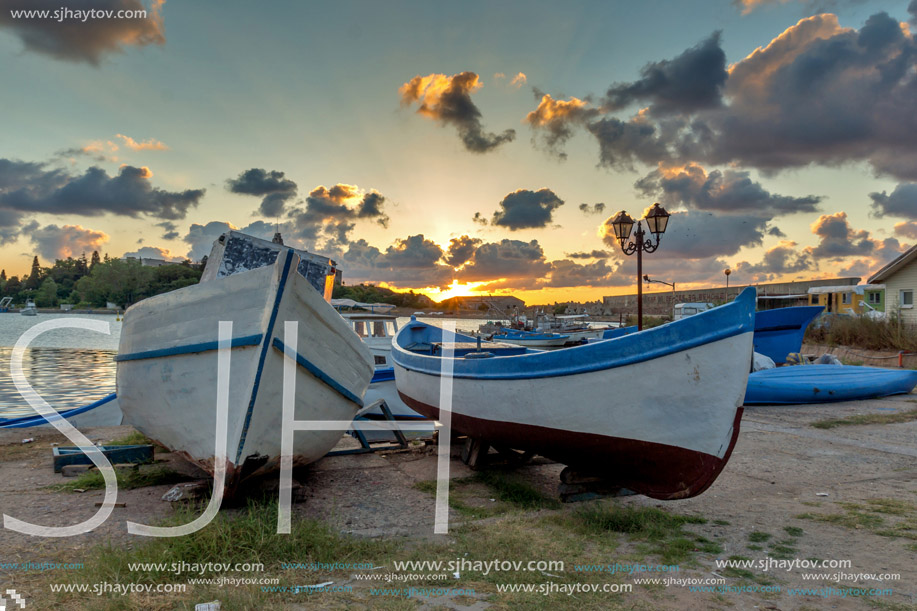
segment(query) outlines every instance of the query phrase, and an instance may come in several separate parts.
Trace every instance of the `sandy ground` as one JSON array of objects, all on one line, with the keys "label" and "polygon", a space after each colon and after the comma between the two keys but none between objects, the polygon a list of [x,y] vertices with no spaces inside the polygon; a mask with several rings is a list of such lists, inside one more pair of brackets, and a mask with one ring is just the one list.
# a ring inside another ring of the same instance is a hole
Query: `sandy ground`
[{"label": "sandy ground", "polygon": [[[881,536],[872,528],[806,519],[800,515],[845,514],[844,502],[867,506],[870,499],[894,499],[917,520],[917,421],[820,429],[811,427],[812,421],[863,414],[891,414],[917,408],[917,394],[902,397],[816,406],[746,408],[738,443],[726,469],[711,488],[697,498],[664,503],[643,497],[616,498],[613,503],[661,507],[673,513],[699,515],[709,519],[705,525],[691,525],[689,529],[722,545],[722,554],[695,554],[695,567],[680,571],[679,577],[710,578],[724,573],[714,562],[734,555],[754,559],[766,559],[767,546],[789,538],[784,528],[799,528],[803,532],[792,539],[790,558],[850,560],[849,569],[750,570],[754,575],[782,588],[781,593],[696,593],[679,586],[634,591],[631,601],[640,608],[707,609],[917,609],[917,546],[912,538]],[[433,535],[434,497],[413,487],[416,482],[436,479],[437,460],[433,448],[388,455],[374,454],[326,458],[312,467],[304,481],[306,500],[295,506],[294,515],[322,519],[343,532],[372,537],[399,535],[419,539],[443,539]],[[67,493],[51,491],[44,487],[64,480],[51,469],[51,446],[59,440],[55,431],[0,431],[0,512],[48,526],[71,524],[93,515],[103,492]],[[159,499],[170,485],[119,492],[124,508],[116,508],[110,521],[90,534],[64,539],[38,539],[0,529],[1,562],[76,560],[91,545],[108,542],[114,546],[132,546],[139,540],[126,534],[124,520],[153,524],[172,513],[171,505]],[[790,596],[788,588],[841,587],[892,588],[893,594],[879,597]],[[561,466],[536,459],[535,463],[518,470],[522,477],[549,494],[555,492]],[[840,571],[847,573],[896,573],[901,579],[885,582],[827,578],[804,580],[803,574]],[[86,431],[93,441],[108,441],[126,435],[129,426]],[[463,477],[472,473],[458,459],[451,460],[450,477]],[[749,549],[753,531],[770,535],[762,550]],[[758,582],[726,575],[726,584],[735,587]],[[471,518],[452,512],[450,519],[453,526]],[[902,516],[881,514],[893,526]],[[447,608],[465,608],[461,603],[439,601]],[[637,548],[625,539],[622,554]],[[21,444],[23,437],[34,437],[34,443]],[[571,511],[581,504],[566,505],[561,511]],[[486,608],[486,600],[479,600],[474,608]]]}]

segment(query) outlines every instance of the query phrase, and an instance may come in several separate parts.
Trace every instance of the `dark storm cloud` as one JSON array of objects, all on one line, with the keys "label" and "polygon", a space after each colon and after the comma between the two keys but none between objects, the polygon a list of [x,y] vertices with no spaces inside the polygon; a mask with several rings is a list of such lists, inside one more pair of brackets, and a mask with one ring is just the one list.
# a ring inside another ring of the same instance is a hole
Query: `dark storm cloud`
[{"label": "dark storm cloud", "polygon": [[191,207],[196,207],[205,193],[204,188],[172,192],[153,187],[150,182],[153,174],[147,167],[121,166],[118,176],[110,176],[101,168],[91,167],[81,175],[70,175],[60,169],[44,169],[43,165],[5,160],[0,160],[0,207],[25,213],[72,214],[99,216],[108,212],[131,217],[146,216],[170,220],[183,219]]},{"label": "dark storm cloud", "polygon": [[[721,56],[718,37],[714,36],[676,58],[651,64],[640,81],[611,87],[605,110],[609,111],[644,98],[651,106],[628,119],[607,114],[584,125],[599,143],[599,164],[612,169],[632,169],[636,163],[678,165],[693,162],[708,165],[753,168],[769,172],[815,164],[829,166],[866,160],[877,174],[891,175],[901,180],[917,181],[917,140],[910,136],[917,132],[917,117],[912,104],[917,95],[917,38],[884,12],[870,16],[859,30],[840,26],[835,15],[824,13],[800,20],[771,41],[730,66],[725,81]],[[683,90],[681,78],[670,77],[673,65],[684,64],[684,75],[693,75],[683,99],[666,92]]]},{"label": "dark storm cloud", "polygon": [[[676,212],[672,213],[665,233],[662,237],[659,249],[653,256],[657,257],[694,259],[734,255],[742,248],[761,245],[767,228],[767,219],[750,215],[715,214],[704,211],[691,210],[686,212]],[[619,249],[609,217],[602,226],[603,241],[615,251]]]},{"label": "dark storm cloud", "polygon": [[666,206],[676,207],[682,205],[693,209],[732,212],[748,212],[770,217],[803,212],[815,212],[821,199],[817,196],[794,197],[773,194],[751,179],[749,172],[729,169],[724,171],[714,170],[708,174],[700,165],[689,164],[682,168],[670,169],[657,169],[635,183],[635,188],[645,196],[657,199]]},{"label": "dark storm cloud", "polygon": [[477,247],[482,243],[481,239],[464,235],[458,238],[452,238],[444,259],[446,263],[454,267],[458,267],[465,263],[472,255]]},{"label": "dark storm cloud", "polygon": [[628,274],[618,273],[618,269],[610,267],[605,260],[598,260],[590,263],[580,264],[570,260],[551,261],[551,270],[548,278],[538,284],[544,287],[576,287],[589,286],[594,287],[627,286],[633,284],[633,278]]},{"label": "dark storm cloud", "polygon": [[612,252],[601,250],[593,250],[589,252],[582,252],[566,253],[566,256],[571,259],[604,259],[612,256]]},{"label": "dark storm cloud", "polygon": [[[80,0],[64,3],[57,0],[0,0],[0,27],[7,28],[18,37],[24,46],[25,50],[50,56],[54,59],[75,62],[85,62],[97,66],[106,54],[123,52],[127,47],[141,47],[153,44],[164,45],[165,39],[161,10],[164,0],[152,0],[151,6],[146,6],[138,0]],[[54,18],[13,17],[10,11],[23,10],[48,10]],[[114,18],[118,11],[146,12],[145,17],[129,18]],[[84,18],[84,11],[91,10],[113,16],[100,18]]]},{"label": "dark storm cloud", "polygon": [[758,280],[769,280],[781,275],[816,270],[817,266],[811,254],[806,251],[798,251],[796,242],[782,241],[780,244],[766,251],[760,262],[753,264],[746,262],[741,262],[736,265],[734,271],[737,273],[752,277]]},{"label": "dark storm cloud", "polygon": [[888,215],[917,220],[917,183],[903,183],[896,186],[889,196],[885,191],[869,193],[875,214],[880,217]]},{"label": "dark storm cloud", "polygon": [[227,188],[230,192],[264,197],[259,210],[261,215],[271,217],[279,217],[284,211],[286,202],[297,194],[297,184],[293,181],[286,178],[284,172],[274,170],[270,172],[260,168],[253,168],[241,173],[237,178],[227,180]]},{"label": "dark storm cloud", "polygon": [[496,280],[501,278],[514,279],[535,279],[545,277],[551,269],[550,265],[545,259],[543,250],[536,239],[528,242],[516,240],[504,239],[497,243],[484,243],[479,246],[461,271],[456,274],[459,278],[470,281]]},{"label": "dark storm cloud", "polygon": [[910,4],[908,5],[907,9],[910,15],[910,23],[917,26],[917,0],[911,0]]},{"label": "dark storm cloud", "polygon": [[178,233],[176,224],[170,221],[164,221],[156,224],[156,226],[163,228],[164,232],[162,238],[166,240],[173,240],[179,237],[180,234]]},{"label": "dark storm cloud", "polygon": [[591,206],[586,203],[581,203],[578,208],[587,215],[592,214],[600,214],[604,212],[606,207],[605,203],[597,203]]},{"label": "dark storm cloud", "polygon": [[655,125],[641,118],[625,121],[610,117],[598,120],[587,125],[587,129],[597,139],[600,149],[600,165],[613,169],[634,170],[635,161],[653,165],[670,157],[666,141]]},{"label": "dark storm cloud", "polygon": [[717,107],[722,104],[722,91],[728,76],[726,68],[726,56],[720,46],[720,32],[715,32],[711,36],[671,60],[663,60],[647,64],[641,71],[642,78],[632,83],[616,84],[609,88],[603,101],[604,106],[613,111],[621,109],[637,102],[649,102],[649,110],[651,115],[692,112],[703,109]]},{"label": "dark storm cloud", "polygon": [[361,239],[349,243],[347,250],[342,253],[339,263],[346,277],[361,281],[382,282],[403,287],[444,287],[450,284],[452,277],[452,268],[441,263],[444,253],[438,245],[419,234],[402,239],[398,239],[383,252]]},{"label": "dark storm cloud", "polygon": [[507,129],[501,134],[488,133],[484,130],[481,119],[481,112],[471,99],[471,94],[482,86],[477,73],[466,71],[455,75],[431,74],[424,77],[417,75],[399,89],[402,105],[418,104],[418,113],[437,121],[444,125],[451,125],[456,128],[465,147],[469,151],[477,153],[486,153],[515,138],[515,130]]},{"label": "dark storm cloud", "polygon": [[527,228],[542,228],[548,226],[552,221],[553,211],[565,203],[550,189],[544,188],[537,191],[520,189],[505,196],[499,205],[500,209],[495,212],[491,221],[491,225],[505,227],[512,231]]}]

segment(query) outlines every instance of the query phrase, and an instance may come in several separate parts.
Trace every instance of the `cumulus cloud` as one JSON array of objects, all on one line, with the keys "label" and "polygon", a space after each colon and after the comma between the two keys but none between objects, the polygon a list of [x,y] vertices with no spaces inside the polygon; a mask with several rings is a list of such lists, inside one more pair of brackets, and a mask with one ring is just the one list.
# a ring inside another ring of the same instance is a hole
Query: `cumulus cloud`
[{"label": "cumulus cloud", "polygon": [[796,213],[817,211],[821,197],[810,195],[802,197],[796,197],[773,194],[751,179],[748,171],[728,169],[724,171],[714,170],[708,174],[702,166],[691,163],[684,166],[671,168],[660,167],[635,183],[636,189],[645,196],[657,199],[666,206],[683,206],[696,209],[729,212],[748,212],[770,217]]},{"label": "cumulus cloud", "polygon": [[294,208],[289,213],[290,222],[296,237],[309,242],[317,239],[322,235],[341,244],[347,242],[349,233],[355,228],[355,221],[362,220],[373,221],[384,227],[388,226],[389,218],[384,209],[386,198],[376,190],[364,190],[357,186],[339,183],[330,188],[320,185],[311,191],[305,201],[305,208]]},{"label": "cumulus cloud", "polygon": [[510,80],[510,86],[517,87],[515,88],[520,88],[527,83],[527,77],[524,73],[519,72]]},{"label": "cumulus cloud", "polygon": [[183,261],[184,257],[172,253],[169,249],[158,247],[145,246],[133,251],[124,253],[122,257],[127,258],[131,257],[139,259],[158,259],[177,263]]},{"label": "cumulus cloud", "polygon": [[58,169],[46,169],[44,165],[6,160],[0,160],[0,207],[27,213],[74,214],[97,216],[107,213],[136,217],[141,215],[172,220],[184,218],[190,208],[197,206],[204,193],[205,189],[191,189],[177,192],[162,190],[151,185],[152,172],[146,167],[122,166],[117,176],[110,176],[101,168],[91,167],[81,175],[70,175]]},{"label": "cumulus cloud", "polygon": [[555,288],[588,286],[593,287],[627,286],[633,283],[633,278],[628,274],[618,273],[618,268],[611,267],[606,260],[602,259],[581,265],[570,259],[551,261],[551,270],[548,277],[538,284],[542,287],[551,287]]},{"label": "cumulus cloud", "polygon": [[898,223],[894,225],[894,233],[902,237],[909,238],[917,240],[917,221],[908,221],[904,222]]},{"label": "cumulus cloud", "polygon": [[600,214],[604,212],[606,207],[605,203],[597,203],[591,206],[587,203],[581,203],[578,209],[588,215],[596,214]]},{"label": "cumulus cloud", "polygon": [[437,244],[419,234],[397,240],[383,252],[361,239],[349,243],[347,250],[341,254],[339,263],[346,277],[358,281],[383,281],[393,286],[421,288],[434,286],[444,288],[452,282],[452,267],[441,263],[445,253]]},{"label": "cumulus cloud", "polygon": [[533,140],[537,143],[539,133],[546,151],[562,159],[566,159],[567,155],[563,150],[563,146],[573,135],[574,127],[583,125],[600,115],[599,109],[590,106],[588,101],[579,99],[574,97],[569,100],[555,100],[550,94],[543,94],[536,90],[536,97],[541,97],[538,107],[533,111],[528,113],[524,121],[530,125],[534,133]]},{"label": "cumulus cloud", "polygon": [[758,263],[740,262],[734,266],[734,271],[747,277],[751,280],[757,281],[772,280],[779,276],[792,273],[815,270],[817,266],[809,251],[800,251],[796,242],[790,241],[781,241],[778,245],[768,249]]},{"label": "cumulus cloud", "polygon": [[259,168],[253,168],[243,172],[236,178],[227,180],[227,188],[230,192],[263,197],[259,210],[261,215],[271,217],[278,217],[284,212],[287,201],[295,197],[297,192],[297,183],[285,177],[285,173],[280,171],[269,171]]},{"label": "cumulus cloud", "polygon": [[455,75],[433,74],[425,76],[417,75],[399,89],[402,105],[418,104],[418,113],[439,122],[443,125],[451,125],[456,128],[467,151],[478,153],[488,152],[507,142],[511,142],[515,137],[515,130],[509,128],[500,134],[489,133],[484,130],[481,119],[481,112],[472,100],[471,95],[483,86],[476,73],[467,71]]},{"label": "cumulus cloud", "polygon": [[500,207],[494,214],[490,224],[497,226],[505,227],[513,231],[526,228],[542,228],[548,226],[552,221],[553,211],[565,203],[554,192],[546,188],[536,191],[520,189],[505,196],[499,205]]},{"label": "cumulus cloud", "polygon": [[164,221],[156,224],[156,226],[161,227],[164,232],[162,238],[166,240],[173,240],[178,238],[180,234],[177,230],[177,225],[170,221]]},{"label": "cumulus cloud", "polygon": [[609,87],[602,104],[611,110],[619,110],[637,102],[648,102],[650,115],[660,115],[689,112],[720,106],[722,102],[722,91],[728,76],[726,68],[726,56],[720,46],[720,32],[715,32],[705,40],[672,59],[652,62],[640,70],[642,78],[631,83],[616,84]]},{"label": "cumulus cloud", "polygon": [[445,262],[453,267],[458,267],[464,264],[471,257],[475,250],[483,241],[478,238],[473,238],[467,235],[463,235],[457,238],[451,238],[448,250],[444,258]]},{"label": "cumulus cloud", "polygon": [[517,282],[532,283],[533,279],[544,278],[552,268],[546,260],[543,250],[537,240],[527,242],[516,240],[504,239],[499,242],[490,242],[481,244],[466,263],[463,269],[455,274],[459,279],[471,281],[481,281],[505,279]]},{"label": "cumulus cloud", "polygon": [[883,191],[868,194],[872,200],[872,207],[876,216],[897,216],[917,220],[917,183],[903,183],[896,186],[890,195]]},{"label": "cumulus cloud", "polygon": [[[165,0],[152,0],[151,6],[146,6],[138,0],[97,0],[74,3],[64,6],[57,0],[0,0],[0,27],[8,29],[18,37],[27,51],[43,54],[58,60],[88,63],[97,67],[105,55],[122,52],[129,47],[142,47],[153,44],[164,45],[165,36],[161,11]],[[84,18],[85,11],[91,9],[98,11],[130,11],[136,18]],[[47,10],[53,15],[59,15],[60,19],[13,17],[10,12],[18,10]]]},{"label": "cumulus cloud", "polygon": [[[698,259],[734,255],[742,248],[762,245],[767,227],[767,219],[751,215],[716,214],[706,211],[690,210],[672,213],[665,233],[662,238],[660,248],[652,256],[656,258]],[[613,217],[609,217],[600,228],[600,236],[616,253],[619,248],[611,223]]]},{"label": "cumulus cloud", "polygon": [[877,247],[875,240],[871,239],[868,230],[855,230],[848,221],[846,212],[841,211],[830,215],[821,215],[811,226],[812,233],[819,237],[819,244],[808,249],[813,257],[838,260],[845,257],[871,254]]},{"label": "cumulus cloud", "polygon": [[160,141],[151,138],[145,141],[137,141],[130,137],[122,134],[116,134],[117,138],[121,139],[126,147],[134,151],[157,151],[168,150],[169,147]]},{"label": "cumulus cloud", "polygon": [[[612,169],[633,169],[636,163],[682,165],[691,162],[714,166],[753,168],[768,172],[811,165],[835,166],[850,162],[868,162],[877,174],[892,176],[901,180],[917,181],[917,140],[905,136],[917,132],[917,113],[912,112],[917,83],[913,70],[917,49],[917,38],[887,13],[875,13],[858,29],[840,27],[836,15],[824,13],[800,20],[769,43],[727,67],[717,34],[674,58],[648,64],[639,80],[610,87],[602,104],[603,115],[584,124],[599,144],[599,164]],[[613,115],[638,102],[647,105],[628,119]]]},{"label": "cumulus cloud", "polygon": [[602,250],[593,250],[586,252],[581,252],[567,253],[566,256],[571,259],[605,259],[613,256],[613,252]]},{"label": "cumulus cloud", "polygon": [[103,232],[85,228],[79,225],[65,225],[61,227],[55,224],[51,224],[43,227],[34,227],[28,234],[30,240],[41,258],[48,260],[63,259],[69,257],[78,257],[82,254],[98,250],[109,240],[109,236]]}]

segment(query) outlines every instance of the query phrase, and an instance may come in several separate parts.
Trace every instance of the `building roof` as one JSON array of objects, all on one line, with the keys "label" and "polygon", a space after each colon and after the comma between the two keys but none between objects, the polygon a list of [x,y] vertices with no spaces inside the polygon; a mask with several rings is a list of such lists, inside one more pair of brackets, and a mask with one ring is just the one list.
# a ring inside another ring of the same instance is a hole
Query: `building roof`
[{"label": "building roof", "polygon": [[854,292],[859,295],[863,294],[865,290],[880,290],[885,288],[884,284],[863,284],[865,285],[847,286],[827,286],[813,287],[808,289],[808,294],[820,294],[841,293]]},{"label": "building roof", "polygon": [[886,265],[869,279],[869,283],[882,282],[915,260],[917,260],[917,245],[915,245],[895,259]]}]

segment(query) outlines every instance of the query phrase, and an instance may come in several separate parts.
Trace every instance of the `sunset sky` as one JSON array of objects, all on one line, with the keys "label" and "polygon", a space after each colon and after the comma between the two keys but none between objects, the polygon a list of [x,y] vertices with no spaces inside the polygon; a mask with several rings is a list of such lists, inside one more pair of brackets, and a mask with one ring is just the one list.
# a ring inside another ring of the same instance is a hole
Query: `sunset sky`
[{"label": "sunset sky", "polygon": [[[368,281],[440,297],[477,291],[516,295],[531,303],[594,299],[633,290],[636,263],[607,238],[606,223],[622,208],[636,218],[655,201],[674,213],[659,250],[645,258],[645,273],[683,287],[719,285],[728,266],[733,284],[869,274],[917,240],[917,1],[769,0],[654,2],[377,2],[142,2],[138,0],[0,0],[0,265],[9,275],[24,274],[36,253],[43,264],[85,252],[200,260],[218,235],[231,226],[270,239],[278,225],[286,242],[336,259],[347,283]],[[64,20],[14,17],[18,8],[56,10],[62,7],[148,11],[147,18]]]}]

